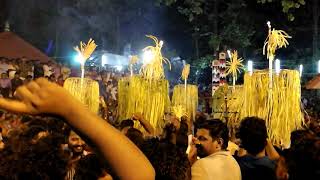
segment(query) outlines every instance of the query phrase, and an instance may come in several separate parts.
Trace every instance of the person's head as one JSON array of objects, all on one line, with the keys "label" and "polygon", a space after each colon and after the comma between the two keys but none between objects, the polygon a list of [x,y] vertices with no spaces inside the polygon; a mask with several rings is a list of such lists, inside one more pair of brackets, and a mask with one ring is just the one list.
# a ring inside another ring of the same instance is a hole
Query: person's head
[{"label": "person's head", "polygon": [[29,81],[31,81],[33,77],[31,75],[27,75],[26,79]]},{"label": "person's head", "polygon": [[8,77],[7,73],[3,73],[1,74],[1,78],[5,79],[3,78],[8,78]]},{"label": "person's head", "polygon": [[139,130],[135,128],[129,128],[127,131],[126,135],[136,146],[141,147],[141,146],[143,143],[144,142],[143,133]]},{"label": "person's head", "polygon": [[55,75],[53,73],[49,78],[50,81],[54,82],[56,79]]},{"label": "person's head", "polygon": [[[46,124],[47,121],[39,117],[36,122],[29,126],[29,124],[24,127],[16,131],[9,136],[4,149],[0,153],[0,179],[30,179],[39,180],[44,179],[48,180],[55,179],[62,180],[66,175],[66,171],[68,159],[64,154],[60,147],[60,145],[64,143],[64,139],[63,135],[57,132],[51,132],[44,136],[38,136],[39,132],[43,132],[48,127]],[[45,125],[39,125],[43,122],[39,123],[37,122],[44,120]],[[61,121],[61,119],[55,119],[55,121]],[[36,128],[34,124],[39,124]],[[33,140],[37,137],[36,141]]]},{"label": "person's head", "polygon": [[305,138],[297,143],[296,145],[291,147],[288,154],[285,159],[287,164],[289,175],[289,179],[292,180],[316,179],[319,179],[320,175],[320,141],[319,137],[313,137]]},{"label": "person's head", "polygon": [[244,149],[246,149],[249,154],[254,155],[254,156],[263,151],[264,151],[267,141],[267,129],[264,120],[257,117],[248,117],[243,119],[240,125],[239,132],[238,134],[240,139],[241,139],[241,143]]},{"label": "person's head", "polygon": [[229,139],[229,132],[226,124],[219,120],[208,120],[198,125],[196,131],[197,144],[198,156],[202,158],[217,152],[228,149],[227,148]]},{"label": "person's head", "polygon": [[70,131],[70,133],[68,137],[68,146],[69,148],[72,152],[73,153],[73,157],[81,156],[83,153],[84,148],[85,144],[85,142],[81,139],[82,138],[73,131]]},{"label": "person's head", "polygon": [[120,124],[120,131],[124,134],[126,134],[128,130],[128,129],[133,128],[134,124],[133,120],[129,119],[125,119],[127,120],[123,120]]},{"label": "person's head", "polygon": [[291,147],[293,147],[299,144],[307,138],[315,137],[314,136],[314,134],[309,130],[298,130],[291,132],[290,141],[291,139]]},{"label": "person's head", "polygon": [[112,180],[112,177],[108,174],[107,169],[108,169],[105,162],[103,162],[102,157],[98,157],[98,155],[94,154],[90,154],[86,156],[81,158],[77,163],[75,170],[74,180]]},{"label": "person's head", "polygon": [[141,149],[150,161],[156,172],[156,180],[191,180],[191,166],[186,154],[185,151],[183,151],[175,145],[171,143],[165,142],[160,142],[156,139],[152,139],[146,141],[142,149]]},{"label": "person's head", "polygon": [[14,76],[15,79],[19,79],[20,77],[20,73],[18,72],[16,72]]},{"label": "person's head", "polygon": [[63,81],[63,75],[59,75],[58,77],[58,81]]}]

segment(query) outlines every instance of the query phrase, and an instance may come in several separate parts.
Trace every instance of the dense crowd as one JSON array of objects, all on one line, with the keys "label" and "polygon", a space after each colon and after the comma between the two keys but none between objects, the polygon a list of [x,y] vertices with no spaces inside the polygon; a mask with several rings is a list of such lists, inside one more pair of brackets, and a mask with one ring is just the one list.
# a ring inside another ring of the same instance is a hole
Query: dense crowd
[{"label": "dense crowd", "polygon": [[[56,65],[50,63],[37,65],[31,64],[34,74],[26,74],[22,64],[27,63],[19,60],[11,65],[16,66],[14,75],[10,77],[11,68],[3,69],[3,74],[10,74],[0,79],[1,93],[4,98],[0,99],[0,126],[0,178],[5,180],[42,179],[46,180],[53,179],[57,180],[126,179],[141,180],[145,179],[170,180],[211,180],[215,179],[228,180],[251,180],[255,179],[278,180],[318,179],[320,175],[320,126],[308,123],[304,129],[291,132],[291,145],[289,149],[273,146],[268,137],[265,121],[256,117],[248,117],[242,120],[235,137],[231,139],[229,129],[223,121],[209,118],[202,113],[198,113],[193,127],[188,127],[188,117],[179,118],[170,113],[165,116],[166,124],[159,133],[149,124],[142,114],[136,113],[129,119],[120,122],[104,119],[89,111],[80,103],[69,94],[53,76],[57,72],[52,70]],[[89,69],[86,76],[96,79],[107,93],[101,93],[107,103],[116,100],[115,89],[117,78],[122,77],[119,73],[98,72]],[[52,74],[43,73],[44,78],[34,80],[26,78],[28,76],[37,77],[35,70],[41,67],[44,73],[48,68]],[[71,74],[70,68],[67,72],[68,76],[64,77],[60,67],[60,74],[54,77],[61,77],[62,81]],[[0,65],[1,71],[9,62],[2,59]],[[2,86],[6,82],[11,86]],[[17,78],[21,80],[16,84]]]}]

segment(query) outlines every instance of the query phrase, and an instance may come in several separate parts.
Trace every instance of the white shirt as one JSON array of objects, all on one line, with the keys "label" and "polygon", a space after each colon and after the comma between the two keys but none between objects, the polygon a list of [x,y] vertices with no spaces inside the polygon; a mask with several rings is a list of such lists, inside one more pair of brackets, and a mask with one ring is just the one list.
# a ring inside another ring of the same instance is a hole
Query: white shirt
[{"label": "white shirt", "polygon": [[192,180],[241,180],[241,171],[239,166],[236,160],[231,156],[229,152],[225,151],[221,151],[196,161],[193,165],[191,170],[192,176]]}]

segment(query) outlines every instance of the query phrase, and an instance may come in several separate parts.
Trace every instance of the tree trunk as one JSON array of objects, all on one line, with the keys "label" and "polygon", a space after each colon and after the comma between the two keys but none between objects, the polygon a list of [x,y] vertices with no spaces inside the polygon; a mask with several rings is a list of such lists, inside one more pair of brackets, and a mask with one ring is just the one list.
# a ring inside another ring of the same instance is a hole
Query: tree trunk
[{"label": "tree trunk", "polygon": [[320,60],[317,58],[319,57],[318,52],[319,52],[318,49],[318,41],[319,39],[318,30],[319,14],[318,9],[319,11],[318,4],[319,6],[318,1],[319,0],[313,0],[313,57],[314,61]]}]

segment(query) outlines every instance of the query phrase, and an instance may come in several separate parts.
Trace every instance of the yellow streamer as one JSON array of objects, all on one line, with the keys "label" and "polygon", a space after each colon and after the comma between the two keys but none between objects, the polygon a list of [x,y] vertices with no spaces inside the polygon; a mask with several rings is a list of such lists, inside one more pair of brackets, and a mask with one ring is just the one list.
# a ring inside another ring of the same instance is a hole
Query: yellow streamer
[{"label": "yellow streamer", "polygon": [[198,104],[198,87],[195,85],[189,85],[188,83],[186,90],[185,89],[185,85],[181,85],[176,85],[174,88],[172,99],[172,104],[173,106],[177,106],[181,105],[181,106],[185,107],[187,114],[189,118],[195,120]]},{"label": "yellow streamer", "polygon": [[85,78],[69,78],[65,81],[64,86],[64,88],[68,90],[72,95],[85,105],[93,112],[98,113],[99,107],[99,86],[97,82],[93,80]]},{"label": "yellow streamer", "polygon": [[181,76],[183,80],[187,80],[190,72],[190,64],[186,64],[184,67],[182,72],[182,76]]},{"label": "yellow streamer", "polygon": [[167,80],[150,81],[138,76],[134,76],[129,78],[123,78],[118,81],[118,107],[119,119],[120,121],[126,119],[131,118],[134,113],[142,113],[146,119],[156,129],[161,129],[165,126],[165,122],[163,118],[166,111],[167,113],[170,106],[169,91],[169,85]]},{"label": "yellow streamer", "polygon": [[[268,134],[273,143],[277,145],[281,145],[283,147],[289,147],[290,143],[290,133],[295,130],[301,128],[304,123],[304,117],[300,107],[301,96],[300,77],[298,71],[292,70],[282,70],[280,74],[274,78],[272,90],[268,88],[269,77],[267,71],[260,71],[254,72],[251,76],[247,73],[244,78],[243,101],[238,103],[239,105],[240,119],[250,116],[256,116],[266,120],[266,124],[268,129]],[[269,100],[269,90],[272,94],[272,101]]]},{"label": "yellow streamer", "polygon": [[158,40],[156,37],[149,35],[146,36],[154,41],[155,45],[156,46],[149,46],[143,49],[144,53],[145,52],[149,51],[152,55],[150,62],[147,63],[142,66],[140,70],[140,74],[145,78],[149,80],[159,80],[164,78],[165,76],[163,67],[163,63],[169,64],[169,68],[171,69],[171,65],[169,60],[168,59],[163,57],[161,51],[163,44],[163,42]]}]

